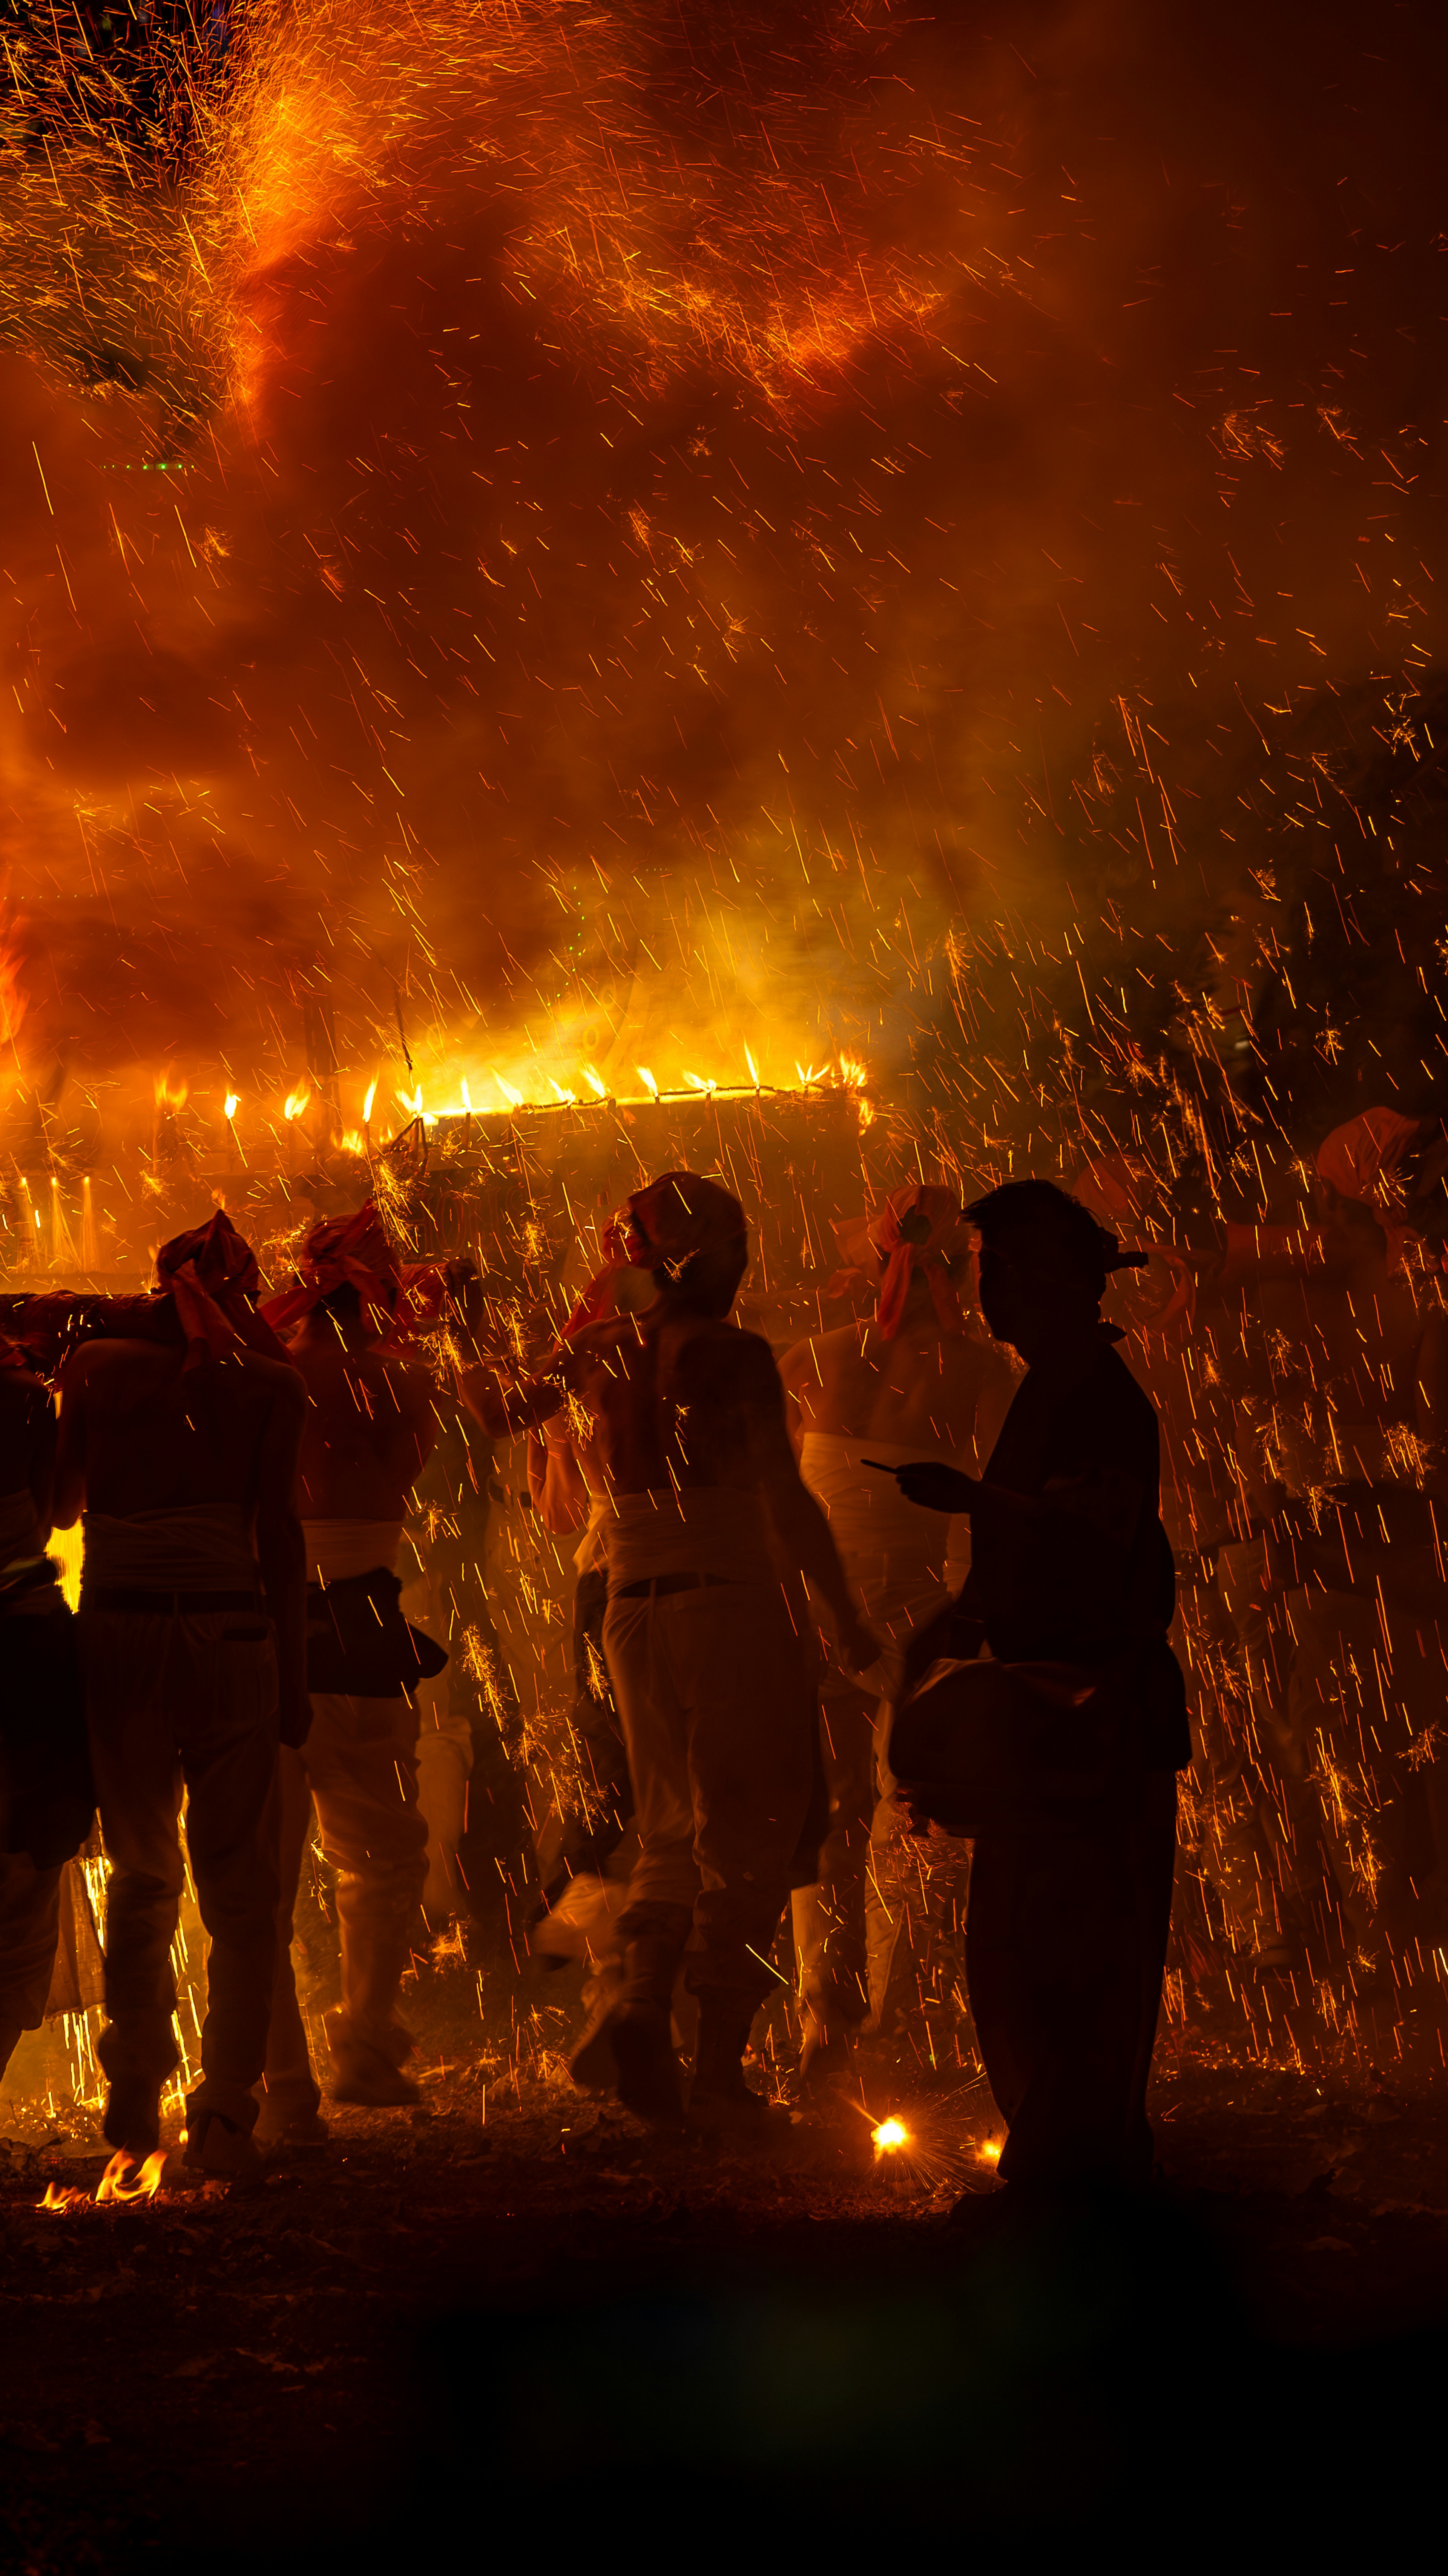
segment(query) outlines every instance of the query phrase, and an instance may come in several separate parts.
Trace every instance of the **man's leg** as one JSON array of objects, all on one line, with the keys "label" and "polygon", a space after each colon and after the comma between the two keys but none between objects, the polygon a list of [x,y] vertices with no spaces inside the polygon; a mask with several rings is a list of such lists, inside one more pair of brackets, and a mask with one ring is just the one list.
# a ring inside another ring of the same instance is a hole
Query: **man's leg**
[{"label": "man's leg", "polygon": [[278,1901],[278,1820],[274,1791],[278,1735],[278,1684],[274,1641],[266,1624],[245,1615],[203,1615],[180,1620],[167,1675],[166,1702],[180,1747],[187,1792],[187,1842],[202,1920],[209,1937],[207,2011],[202,2033],[202,2082],[188,2100],[189,2162],[212,2114],[220,2118],[228,2135],[248,2141],[259,2109],[254,2091],[263,2074],[274,1979]]},{"label": "man's leg", "polygon": [[414,2044],[396,2011],[402,1978],[408,1962],[412,1929],[425,1884],[427,1827],[417,1807],[416,1718],[410,1702],[313,1693],[313,1723],[304,1752],[326,1854],[337,1870],[337,1902],[341,1944],[342,2003],[326,2017],[335,2098],[381,2108],[417,2101],[417,2087],[400,2071]]},{"label": "man's leg", "polygon": [[43,2020],[54,1967],[59,1933],[59,1895],[63,1864],[39,1870],[27,1852],[0,1852],[0,2077],[4,2071],[23,2031],[39,2028]]},{"label": "man's leg", "polygon": [[[437,1927],[464,1910],[464,1887],[458,1873],[458,1848],[465,1830],[467,1787],[473,1764],[473,1736],[465,1711],[452,1708],[448,1666],[435,1679],[419,1681],[414,1694],[418,1804],[427,1832],[427,1873],[422,1902],[430,1926]],[[441,1641],[448,1635],[447,1613],[428,1569],[402,1591],[399,1607],[410,1622]]]},{"label": "man's leg", "polygon": [[866,1949],[865,1885],[874,1802],[873,1734],[876,1704],[862,1691],[839,1688],[822,1692],[819,1722],[820,1744],[829,1799],[828,1823],[815,1884],[793,1891],[792,1911],[800,1994],[806,2014],[804,2069],[835,2052],[849,2030],[866,2017],[869,2007]]},{"label": "man's leg", "polygon": [[260,2142],[285,2138],[321,2143],[327,2132],[319,2117],[320,2093],[313,2070],[305,2023],[298,2003],[292,1954],[294,1913],[302,1865],[314,1812],[304,1755],[289,1746],[278,1747],[274,1792],[277,1807],[279,1889],[274,1984],[257,2133]]},{"label": "man's leg", "polygon": [[687,1981],[700,2000],[700,2032],[690,2115],[717,2125],[757,2125],[765,2108],[744,2082],[742,2062],[755,2012],[773,1980],[768,1957],[789,1896],[789,1873],[810,1800],[816,1702],[813,1678],[781,1593],[773,1586],[725,1586],[672,1596],[664,1604],[679,1695],[688,1712],[688,1754],[701,1892],[694,1910],[698,1955],[691,1958]]},{"label": "man's leg", "polygon": [[621,2099],[641,2116],[668,2126],[679,2121],[681,2107],[670,2023],[670,2005],[675,1977],[692,1927],[699,1880],[693,1852],[695,1830],[684,1722],[675,1685],[667,1614],[673,1602],[644,1598],[611,1600],[604,1626],[605,1650],[628,1755],[640,1848],[619,1930],[624,1943],[623,1982],[603,2029],[586,2035],[573,2059],[580,2081],[596,2082],[604,2072],[596,2063],[600,2045],[610,2053]]},{"label": "man's leg", "polygon": [[173,2025],[176,1992],[169,1959],[185,1877],[178,1832],[182,1779],[176,1735],[165,1695],[165,1678],[177,1624],[167,1618],[81,1611],[92,1767],[106,1853],[111,1865],[105,1928],[105,2023],[96,2050],[109,2087],[103,2133],[112,2145],[143,2157],[159,2143],[160,2090],[179,2060]]}]

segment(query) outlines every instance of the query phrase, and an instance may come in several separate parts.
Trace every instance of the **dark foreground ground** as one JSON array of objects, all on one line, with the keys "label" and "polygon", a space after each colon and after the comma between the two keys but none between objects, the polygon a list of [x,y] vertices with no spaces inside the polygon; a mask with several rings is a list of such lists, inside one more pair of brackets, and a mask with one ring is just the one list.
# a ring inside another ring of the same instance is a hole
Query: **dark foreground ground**
[{"label": "dark foreground ground", "polygon": [[103,2158],[86,2115],[22,2114],[0,2156],[0,2563],[24,2570],[298,2567],[606,2563],[618,2554],[796,2567],[821,2553],[919,2563],[921,2551],[1072,2545],[1254,2564],[1264,2549],[1389,2544],[1437,2513],[1448,2355],[1448,2094],[1418,2080],[1203,2066],[1182,2055],[1163,2068],[1155,2102],[1165,2179],[1150,2204],[1011,2219],[994,2184],[989,2101],[957,2076],[929,2085],[877,2061],[871,2115],[898,2108],[912,2144],[877,2162],[861,2111],[802,2122],[770,2161],[654,2144],[622,2117],[580,2101],[550,2064],[519,2084],[477,2061],[434,2069],[423,2114],[341,2113],[326,2156],[281,2166],[255,2194],[185,2186],[176,2156],[149,2206],[38,2208],[48,2186],[93,2195]]}]

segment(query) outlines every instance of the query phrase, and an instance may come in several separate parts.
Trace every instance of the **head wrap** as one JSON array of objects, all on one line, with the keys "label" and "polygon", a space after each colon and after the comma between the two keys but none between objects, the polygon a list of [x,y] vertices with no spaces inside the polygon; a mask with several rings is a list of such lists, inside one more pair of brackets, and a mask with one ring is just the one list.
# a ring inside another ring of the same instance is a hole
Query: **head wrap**
[{"label": "head wrap", "polygon": [[173,1302],[187,1343],[186,1369],[228,1356],[240,1345],[268,1356],[286,1358],[278,1342],[247,1300],[258,1292],[261,1280],[255,1255],[223,1210],[218,1210],[207,1225],[178,1235],[160,1248],[155,1257],[157,1288]]},{"label": "head wrap", "polygon": [[1386,1236],[1389,1267],[1401,1267],[1416,1230],[1402,1221],[1403,1192],[1394,1182],[1411,1149],[1435,1127],[1432,1119],[1409,1118],[1384,1106],[1371,1108],[1330,1132],[1317,1152],[1316,1165],[1319,1175],[1343,1197],[1371,1207]]},{"label": "head wrap", "polygon": [[262,1310],[269,1324],[279,1331],[304,1317],[340,1286],[351,1285],[356,1289],[363,1311],[376,1330],[387,1330],[402,1281],[397,1260],[385,1234],[375,1202],[370,1200],[350,1216],[321,1219],[306,1233],[297,1256],[298,1281],[269,1299]]},{"label": "head wrap", "polygon": [[[912,1278],[918,1270],[924,1273],[940,1329],[950,1337],[964,1337],[966,1329],[958,1293],[946,1266],[949,1259],[966,1253],[969,1239],[960,1203],[951,1191],[938,1185],[910,1181],[897,1189],[874,1215],[854,1220],[837,1228],[842,1249],[853,1265],[835,1276],[825,1294],[838,1297],[867,1282],[877,1287],[876,1319],[884,1339],[898,1337]],[[865,1266],[868,1255],[873,1255],[874,1280]]]},{"label": "head wrap", "polygon": [[579,1297],[564,1328],[563,1339],[570,1339],[609,1312],[620,1272],[631,1267],[654,1273],[663,1270],[675,1284],[685,1279],[695,1259],[747,1240],[747,1222],[740,1202],[723,1187],[685,1169],[671,1171],[633,1194],[603,1233],[605,1262]]}]

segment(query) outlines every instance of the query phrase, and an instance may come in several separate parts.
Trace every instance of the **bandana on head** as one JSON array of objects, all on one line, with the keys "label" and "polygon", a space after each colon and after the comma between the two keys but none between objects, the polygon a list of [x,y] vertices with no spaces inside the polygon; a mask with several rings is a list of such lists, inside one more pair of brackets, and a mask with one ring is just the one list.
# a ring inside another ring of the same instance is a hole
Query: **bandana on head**
[{"label": "bandana on head", "polygon": [[1410,1150],[1434,1122],[1402,1116],[1383,1105],[1368,1110],[1329,1133],[1315,1156],[1317,1171],[1342,1197],[1369,1205],[1385,1228],[1390,1266],[1399,1267],[1413,1238],[1412,1229],[1393,1219],[1401,1204],[1393,1188],[1393,1179]]},{"label": "bandana on head", "polygon": [[[894,1191],[874,1217],[855,1220],[839,1228],[842,1249],[854,1260],[831,1281],[825,1295],[837,1298],[864,1284],[877,1285],[876,1321],[885,1340],[898,1337],[912,1279],[917,1271],[924,1273],[940,1329],[951,1338],[965,1337],[966,1328],[958,1293],[945,1262],[966,1252],[969,1238],[960,1204],[952,1192],[939,1185],[911,1182]],[[870,1250],[884,1263],[883,1275],[871,1282],[863,1261]]]},{"label": "bandana on head", "polygon": [[256,1256],[221,1209],[206,1226],[184,1232],[161,1247],[156,1256],[157,1288],[173,1302],[187,1342],[186,1369],[229,1356],[240,1345],[271,1357],[286,1357],[275,1338],[247,1301],[261,1286]]},{"label": "bandana on head", "polygon": [[675,1282],[683,1279],[697,1256],[746,1240],[746,1220],[739,1200],[719,1185],[685,1169],[670,1172],[633,1194],[602,1235],[606,1261],[579,1297],[564,1328],[563,1339],[571,1339],[610,1312],[620,1272],[631,1267],[650,1272],[665,1270]]},{"label": "bandana on head", "polygon": [[298,1283],[270,1298],[262,1309],[268,1323],[279,1331],[314,1310],[324,1298],[343,1285],[355,1286],[362,1306],[376,1326],[385,1331],[390,1324],[402,1274],[384,1231],[375,1202],[370,1200],[350,1216],[323,1219],[314,1224],[304,1238],[297,1257]]}]

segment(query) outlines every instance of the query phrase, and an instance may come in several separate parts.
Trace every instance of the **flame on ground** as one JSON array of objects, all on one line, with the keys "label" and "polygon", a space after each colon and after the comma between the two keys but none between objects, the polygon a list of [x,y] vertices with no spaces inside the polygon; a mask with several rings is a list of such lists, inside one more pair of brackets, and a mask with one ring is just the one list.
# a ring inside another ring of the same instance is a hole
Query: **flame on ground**
[{"label": "flame on ground", "polygon": [[148,2155],[138,2169],[131,2154],[120,2148],[107,2164],[96,2193],[97,2204],[112,2202],[126,2203],[153,2199],[159,2192],[166,2159],[166,2152],[159,2149]]},{"label": "flame on ground", "polygon": [[898,2118],[891,2116],[878,2124],[871,2132],[877,2159],[883,2156],[895,2154],[910,2141],[910,2132]]}]

